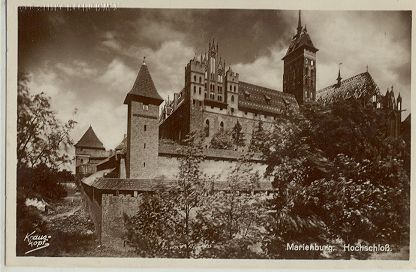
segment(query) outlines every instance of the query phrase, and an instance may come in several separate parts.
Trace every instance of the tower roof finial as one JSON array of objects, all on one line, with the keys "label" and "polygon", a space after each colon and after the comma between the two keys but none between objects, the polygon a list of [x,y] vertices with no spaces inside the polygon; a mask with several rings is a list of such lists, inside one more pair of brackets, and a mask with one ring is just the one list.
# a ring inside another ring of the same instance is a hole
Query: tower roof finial
[{"label": "tower roof finial", "polygon": [[340,85],[341,83],[342,78],[340,74],[340,68],[342,64],[342,62],[340,62],[339,65],[339,69],[338,73],[337,84]]},{"label": "tower roof finial", "polygon": [[145,59],[146,59],[145,55],[143,58],[143,60],[142,64],[145,65],[146,65]]},{"label": "tower roof finial", "polygon": [[298,17],[298,25],[297,30],[298,34],[300,34],[302,30],[301,17],[301,10],[299,10]]}]

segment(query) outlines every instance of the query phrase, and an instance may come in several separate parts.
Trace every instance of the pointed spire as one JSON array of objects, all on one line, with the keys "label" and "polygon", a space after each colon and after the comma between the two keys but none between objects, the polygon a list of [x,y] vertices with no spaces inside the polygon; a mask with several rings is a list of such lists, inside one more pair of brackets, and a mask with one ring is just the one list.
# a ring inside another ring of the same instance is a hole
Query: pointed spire
[{"label": "pointed spire", "polygon": [[90,125],[86,132],[84,134],[80,139],[75,145],[75,147],[93,148],[100,149],[105,149],[102,142],[99,139],[93,129],[91,125]]},{"label": "pointed spire", "polygon": [[146,103],[152,103],[150,104],[160,105],[163,101],[163,100],[158,93],[155,86],[147,66],[144,61],[139,71],[135,81],[132,88],[125,98],[124,104],[128,104],[130,100],[139,101],[146,100]]},{"label": "pointed spire", "polygon": [[300,34],[302,30],[301,19],[301,10],[299,10],[298,18],[298,22],[297,33]]},{"label": "pointed spire", "polygon": [[339,68],[337,82],[338,86],[342,85],[341,84],[342,76],[341,78],[340,72],[340,68],[342,64],[343,63],[339,63]]}]

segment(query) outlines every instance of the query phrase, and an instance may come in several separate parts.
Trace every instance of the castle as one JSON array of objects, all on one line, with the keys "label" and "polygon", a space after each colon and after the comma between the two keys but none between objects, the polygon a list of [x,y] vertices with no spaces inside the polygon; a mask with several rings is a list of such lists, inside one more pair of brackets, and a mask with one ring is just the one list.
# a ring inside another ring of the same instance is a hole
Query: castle
[{"label": "castle", "polygon": [[[246,82],[229,65],[226,70],[226,63],[220,54],[218,43],[210,42],[207,52],[198,58],[191,59],[185,67],[185,79],[184,88],[171,99],[164,101],[158,92],[144,60],[132,88],[126,95],[124,102],[127,106],[127,134],[115,150],[106,151],[102,143],[90,126],[75,146],[76,164],[76,174],[85,177],[82,182],[91,214],[102,244],[123,246],[123,238],[119,230],[123,228],[123,213],[131,215],[135,213],[141,192],[155,191],[160,184],[168,184],[174,182],[178,172],[178,158],[183,155],[177,149],[187,134],[196,130],[203,131],[205,135],[204,160],[200,166],[206,174],[216,175],[219,179],[214,187],[221,190],[221,180],[225,179],[242,154],[240,149],[215,149],[208,145],[217,132],[230,130],[239,123],[247,145],[250,141],[251,135],[258,124],[262,123],[266,129],[270,129],[276,117],[289,110],[297,110],[301,105],[315,101],[326,104],[342,100],[352,99],[358,103],[371,104],[376,108],[387,111],[386,129],[389,136],[397,137],[400,132],[402,101],[400,94],[396,99],[392,88],[383,96],[368,71],[356,75],[342,81],[340,70],[335,83],[320,90],[316,91],[317,61],[316,54],[318,50],[314,45],[306,29],[301,23],[301,15],[299,11],[299,20],[296,34],[292,37],[288,50],[282,59],[284,63],[283,84],[283,92]],[[269,179],[263,177],[254,192],[274,192]],[[262,173],[267,167],[261,158],[252,157],[251,161],[254,169]]]},{"label": "castle", "polygon": [[[383,97],[368,71],[344,80],[342,79],[339,71],[336,83],[320,90],[316,90],[317,63],[316,54],[318,50],[314,45],[306,28],[301,25],[300,10],[297,31],[291,40],[287,51],[282,59],[284,63],[283,84],[283,92],[246,82],[229,65],[226,70],[226,64],[219,51],[218,43],[210,42],[206,53],[189,61],[185,68],[185,77],[184,88],[171,99],[164,101],[157,91],[145,61],[144,60],[132,88],[127,94],[124,101],[128,109],[127,138],[113,151],[106,151],[91,126],[76,145],[76,172],[85,175],[93,173],[100,169],[107,158],[114,156],[125,160],[122,173],[128,178],[153,178],[159,167],[159,159],[166,153],[160,139],[170,139],[179,143],[192,131],[199,130],[205,131],[207,147],[215,133],[222,130],[230,130],[239,122],[248,143],[257,123],[261,121],[266,128],[270,127],[276,117],[290,108],[295,109],[300,105],[316,100],[325,103],[331,103],[340,99],[353,99],[372,102],[375,107],[390,110],[387,128],[389,135],[397,137],[400,131],[401,115],[401,97],[394,98],[393,86]],[[116,165],[119,171],[120,165]]]}]

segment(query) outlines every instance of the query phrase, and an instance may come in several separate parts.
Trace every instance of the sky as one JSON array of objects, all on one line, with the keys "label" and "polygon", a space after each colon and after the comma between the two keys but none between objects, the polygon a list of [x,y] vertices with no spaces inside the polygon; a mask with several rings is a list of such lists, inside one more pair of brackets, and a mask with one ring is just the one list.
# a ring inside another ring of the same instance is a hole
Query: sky
[{"label": "sky", "polygon": [[[252,10],[130,9],[94,10],[78,9],[46,10],[21,8],[19,12],[18,31],[18,69],[30,74],[30,89],[33,93],[44,92],[50,97],[52,107],[62,121],[72,119],[79,122],[71,134],[75,144],[91,124],[107,150],[120,144],[127,127],[127,106],[122,103],[133,84],[144,57],[158,92],[165,99],[184,87],[184,69],[190,59],[207,51],[209,40],[218,42],[220,54],[228,66],[240,74],[240,80],[282,91],[283,65],[282,58],[297,27],[298,10]],[[314,44],[319,50],[317,54],[317,90],[335,83],[338,73],[338,65],[341,61],[341,76],[345,79],[368,70],[383,94],[393,85],[396,96],[400,93],[403,98],[404,118],[410,111],[411,53],[411,12],[403,11],[302,11],[302,24],[306,26]]]}]

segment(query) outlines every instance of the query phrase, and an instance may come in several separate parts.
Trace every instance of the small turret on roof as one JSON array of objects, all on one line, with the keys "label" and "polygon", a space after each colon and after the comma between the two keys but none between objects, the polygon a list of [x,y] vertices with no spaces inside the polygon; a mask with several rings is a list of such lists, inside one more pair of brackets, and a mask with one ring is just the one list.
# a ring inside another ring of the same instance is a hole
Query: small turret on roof
[{"label": "small turret on roof", "polygon": [[126,96],[125,101],[124,99],[124,104],[128,104],[131,100],[135,101],[139,101],[151,104],[159,105],[164,101],[158,93],[148,69],[144,59],[134,84],[131,90]]},{"label": "small turret on roof", "polygon": [[100,149],[105,150],[105,149],[102,142],[99,139],[95,133],[91,125],[90,126],[81,138],[75,145],[75,147],[82,148],[89,148]]}]

